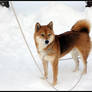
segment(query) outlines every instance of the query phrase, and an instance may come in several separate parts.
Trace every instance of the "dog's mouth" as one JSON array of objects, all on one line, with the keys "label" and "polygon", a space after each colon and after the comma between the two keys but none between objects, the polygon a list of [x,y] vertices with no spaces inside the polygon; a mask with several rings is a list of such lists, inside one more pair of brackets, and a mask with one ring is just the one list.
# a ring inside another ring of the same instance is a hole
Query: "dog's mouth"
[{"label": "dog's mouth", "polygon": [[43,39],[38,36],[37,38],[36,36],[36,40],[39,45],[43,48],[47,47],[49,44],[53,42],[54,38],[55,37],[51,37],[47,39]]},{"label": "dog's mouth", "polygon": [[48,39],[45,39],[45,45],[48,45],[54,41],[54,36],[52,36]]}]

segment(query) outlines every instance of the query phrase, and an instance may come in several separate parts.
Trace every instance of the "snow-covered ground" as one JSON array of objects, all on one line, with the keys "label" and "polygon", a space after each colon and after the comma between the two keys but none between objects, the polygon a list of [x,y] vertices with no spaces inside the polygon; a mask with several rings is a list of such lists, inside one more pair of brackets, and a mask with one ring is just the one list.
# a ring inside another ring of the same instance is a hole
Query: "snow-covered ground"
[{"label": "snow-covered ground", "polygon": [[[41,75],[34,63],[32,58],[29,53],[23,39],[13,13],[11,9],[4,8],[0,7],[0,90],[55,90],[49,86],[46,81],[40,79]],[[77,20],[86,18],[87,19],[92,23],[92,8],[84,8],[81,6],[84,2],[80,4],[80,9],[78,3],[75,8],[72,2],[70,6],[63,3],[57,3],[55,2],[51,3],[47,2],[45,6],[45,2],[41,7],[41,3],[37,3],[35,4],[38,5],[40,4],[40,7],[35,8],[35,12],[31,10],[31,6],[30,8],[31,3],[31,1],[29,5],[30,9],[23,9],[18,8],[18,4],[20,7],[22,4],[23,3],[19,4],[17,3],[19,2],[15,2],[14,5],[16,9],[18,17],[20,21],[22,28],[24,32],[29,45],[33,53],[33,54],[38,62],[39,65],[43,72],[43,68],[40,59],[37,54],[35,46],[33,37],[34,31],[34,29],[36,22],[40,22],[42,24],[47,24],[51,21],[53,21],[54,25],[54,30],[56,34],[59,34],[70,30],[72,26]],[[60,61],[59,66],[58,84],[57,84],[56,88],[57,88],[60,90],[68,90],[74,86],[72,85],[75,85],[79,78],[82,70],[83,66],[82,62],[80,62],[80,71],[76,73],[72,72],[74,68],[74,64],[73,60],[68,60],[66,61]],[[87,75],[84,75],[82,79],[75,89],[73,90],[92,90],[92,51],[88,59],[88,71]],[[49,81],[53,80],[52,79],[52,76],[51,67],[49,64]],[[71,55],[69,54],[62,58],[66,58],[71,57]],[[92,38],[92,32],[91,30],[90,34],[91,40]],[[29,3],[26,3],[24,4],[27,8],[27,5],[25,5]],[[26,8],[24,7],[22,6],[22,8]],[[78,4],[78,9],[77,7]],[[19,11],[17,10],[20,9]]]}]

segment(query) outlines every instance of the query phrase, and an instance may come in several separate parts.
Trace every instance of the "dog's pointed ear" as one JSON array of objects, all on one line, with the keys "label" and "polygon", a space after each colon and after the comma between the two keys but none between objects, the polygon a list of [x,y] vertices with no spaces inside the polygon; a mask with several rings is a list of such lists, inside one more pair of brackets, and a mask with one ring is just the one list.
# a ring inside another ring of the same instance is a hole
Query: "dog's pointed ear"
[{"label": "dog's pointed ear", "polygon": [[35,31],[37,31],[38,32],[41,27],[41,25],[37,22],[35,26]]},{"label": "dog's pointed ear", "polygon": [[47,25],[52,31],[53,29],[53,22],[52,21]]}]

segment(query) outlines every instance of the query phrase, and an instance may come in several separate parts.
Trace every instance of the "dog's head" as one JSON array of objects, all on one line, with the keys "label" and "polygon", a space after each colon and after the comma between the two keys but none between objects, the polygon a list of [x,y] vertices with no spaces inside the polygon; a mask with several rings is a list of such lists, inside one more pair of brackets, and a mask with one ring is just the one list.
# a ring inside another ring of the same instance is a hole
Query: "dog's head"
[{"label": "dog's head", "polygon": [[46,47],[47,46],[54,41],[55,35],[54,36],[53,26],[53,22],[52,21],[47,25],[41,25],[38,23],[36,23],[35,27],[36,41]]}]

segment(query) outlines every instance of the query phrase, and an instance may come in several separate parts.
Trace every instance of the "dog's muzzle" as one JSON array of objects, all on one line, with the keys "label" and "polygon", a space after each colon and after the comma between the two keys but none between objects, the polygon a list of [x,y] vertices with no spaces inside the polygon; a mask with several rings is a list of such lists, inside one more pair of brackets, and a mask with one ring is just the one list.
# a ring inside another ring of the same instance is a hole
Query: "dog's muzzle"
[{"label": "dog's muzzle", "polygon": [[45,44],[48,44],[50,42],[47,40],[45,40]]}]

